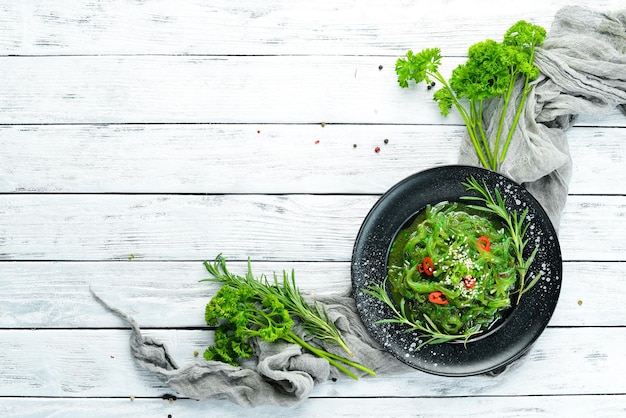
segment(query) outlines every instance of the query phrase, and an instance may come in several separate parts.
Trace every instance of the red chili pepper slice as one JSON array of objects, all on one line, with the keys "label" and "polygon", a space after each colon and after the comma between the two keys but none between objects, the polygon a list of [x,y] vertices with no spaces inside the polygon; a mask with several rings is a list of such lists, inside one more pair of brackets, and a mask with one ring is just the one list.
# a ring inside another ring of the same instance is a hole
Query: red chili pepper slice
[{"label": "red chili pepper slice", "polygon": [[434,270],[434,264],[431,258],[429,257],[425,257],[422,264],[423,266],[424,273],[430,276],[433,274]]},{"label": "red chili pepper slice", "polygon": [[477,243],[480,248],[488,252],[490,252],[490,243],[489,239],[485,236],[482,236],[478,238]]},{"label": "red chili pepper slice", "polygon": [[437,291],[429,294],[429,301],[435,304],[444,305],[448,303],[448,301],[445,297],[442,292]]},{"label": "red chili pepper slice", "polygon": [[463,278],[464,285],[466,289],[471,289],[475,286],[477,281],[476,278],[473,277],[468,275]]}]

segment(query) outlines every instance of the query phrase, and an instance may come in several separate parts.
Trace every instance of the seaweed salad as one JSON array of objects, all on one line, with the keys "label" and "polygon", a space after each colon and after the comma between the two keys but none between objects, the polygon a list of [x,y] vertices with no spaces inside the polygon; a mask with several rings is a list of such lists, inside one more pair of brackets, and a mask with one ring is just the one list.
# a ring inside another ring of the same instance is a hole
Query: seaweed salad
[{"label": "seaweed salad", "polygon": [[391,307],[395,317],[378,321],[382,323],[399,323],[407,326],[407,331],[418,331],[425,339],[419,346],[456,340],[467,342],[471,337],[489,331],[505,314],[507,309],[518,303],[522,295],[536,283],[540,275],[536,274],[529,283],[525,276],[535,256],[537,247],[524,258],[525,241],[524,236],[528,227],[527,209],[520,214],[507,211],[506,203],[497,189],[492,192],[471,177],[464,185],[468,191],[476,192],[476,196],[464,196],[461,200],[480,204],[446,201],[427,206],[397,234],[389,251],[387,276],[381,284],[369,287],[366,291]]}]

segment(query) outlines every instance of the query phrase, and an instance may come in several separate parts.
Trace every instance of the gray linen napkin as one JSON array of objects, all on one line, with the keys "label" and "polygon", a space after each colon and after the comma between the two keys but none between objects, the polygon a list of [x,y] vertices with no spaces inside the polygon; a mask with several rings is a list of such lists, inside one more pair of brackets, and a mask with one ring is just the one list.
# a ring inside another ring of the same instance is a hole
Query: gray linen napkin
[{"label": "gray linen napkin", "polygon": [[[257,361],[243,367],[237,367],[217,361],[199,360],[183,368],[179,368],[164,345],[153,338],[144,336],[135,320],[125,313],[107,303],[90,288],[92,296],[103,306],[120,317],[131,326],[130,351],[137,363],[154,374],[178,394],[195,399],[227,399],[246,408],[264,405],[291,406],[307,398],[315,384],[345,376],[324,360],[303,351],[298,345],[281,342],[270,343],[254,338],[253,345]],[[390,374],[405,371],[409,368],[388,354],[370,337],[357,314],[354,299],[348,295],[335,295],[316,299],[325,306],[331,319],[342,333],[347,344],[355,354],[353,360],[367,366],[380,374]],[[340,355],[346,354],[338,348],[329,344],[319,344],[327,351]],[[360,377],[367,374],[353,369],[354,373]]]},{"label": "gray linen napkin", "polygon": [[[578,114],[601,114],[626,103],[626,10],[613,13],[602,13],[579,7],[567,7],[558,11],[544,46],[537,51],[536,62],[542,73],[529,97],[505,162],[499,171],[526,186],[546,209],[557,228],[565,202],[572,165],[564,133]],[[133,356],[139,364],[156,375],[172,389],[182,395],[196,399],[222,398],[247,407],[266,405],[290,406],[306,399],[316,383],[343,376],[325,361],[302,351],[299,346],[287,344],[271,344],[255,341],[255,353],[258,360],[247,367],[235,367],[219,362],[201,360],[180,369],[170,356],[165,346],[151,338],[143,336],[136,322],[126,314],[110,306],[92,292],[95,299],[131,325],[130,349]],[[348,295],[336,295],[318,299],[326,308],[356,355],[355,359],[380,374],[400,373],[410,369],[383,350],[369,335],[359,319],[353,299]],[[468,139],[461,146],[459,163],[480,165]],[[484,116],[492,130],[495,124],[493,113],[502,104],[495,100],[486,106]],[[331,352],[334,347],[324,346]]]}]

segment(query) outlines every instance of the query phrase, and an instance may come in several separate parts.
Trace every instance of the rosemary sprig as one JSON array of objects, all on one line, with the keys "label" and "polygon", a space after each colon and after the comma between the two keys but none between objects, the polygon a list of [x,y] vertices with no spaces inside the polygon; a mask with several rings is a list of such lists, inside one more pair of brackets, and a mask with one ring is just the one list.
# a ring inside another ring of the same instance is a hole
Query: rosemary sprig
[{"label": "rosemary sprig", "polygon": [[383,302],[393,310],[393,318],[384,319],[377,321],[378,324],[389,323],[393,323],[407,326],[405,332],[410,332],[415,331],[420,332],[426,340],[416,347],[416,351],[428,344],[435,344],[462,339],[466,343],[469,338],[482,332],[479,325],[471,329],[466,334],[449,334],[442,332],[428,316],[424,314],[424,322],[420,323],[410,320],[405,311],[405,299],[402,298],[400,304],[400,310],[395,306],[388,293],[386,287],[386,282],[386,277],[379,285],[371,285],[367,288],[363,289],[362,291],[378,299]]},{"label": "rosemary sprig", "polygon": [[467,196],[461,197],[461,199],[481,202],[485,205],[469,205],[472,209],[492,214],[500,218],[504,223],[509,232],[514,244],[514,250],[516,259],[519,287],[517,301],[518,305],[522,295],[532,288],[538,281],[541,276],[541,272],[535,275],[529,283],[526,283],[526,276],[539,248],[535,247],[529,257],[525,260],[523,254],[528,241],[523,239],[530,224],[525,221],[528,214],[528,208],[525,209],[520,216],[517,211],[510,213],[507,209],[504,199],[498,189],[494,189],[495,198],[489,191],[485,183],[481,185],[473,176],[463,184],[468,191],[474,191],[480,196]]},{"label": "rosemary sprig", "polygon": [[336,326],[330,319],[325,309],[316,303],[311,307],[301,294],[296,285],[294,271],[289,278],[288,272],[283,272],[282,284],[275,273],[273,283],[268,281],[265,275],[261,275],[259,279],[255,278],[252,272],[250,261],[248,259],[247,272],[245,276],[236,275],[227,270],[225,258],[219,254],[213,263],[204,262],[205,267],[213,277],[200,281],[220,283],[236,288],[250,288],[260,300],[269,295],[275,295],[290,313],[301,321],[304,333],[318,340],[334,344],[340,347],[351,356],[353,355]]}]

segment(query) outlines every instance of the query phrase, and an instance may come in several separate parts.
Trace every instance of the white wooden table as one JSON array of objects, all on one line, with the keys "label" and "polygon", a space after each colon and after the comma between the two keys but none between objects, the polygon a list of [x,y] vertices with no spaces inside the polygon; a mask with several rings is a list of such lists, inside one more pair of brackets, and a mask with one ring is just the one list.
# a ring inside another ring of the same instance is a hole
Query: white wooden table
[{"label": "white wooden table", "polygon": [[[211,337],[203,322],[204,307],[216,288],[197,281],[207,276],[201,262],[223,252],[234,271],[242,272],[248,256],[259,274],[294,268],[302,290],[312,294],[349,289],[352,245],[363,218],[382,193],[409,174],[435,166],[455,163],[464,128],[457,117],[442,118],[425,88],[399,89],[393,65],[409,48],[440,47],[444,54],[444,73],[460,63],[470,44],[489,38],[498,39],[511,24],[522,18],[549,29],[555,11],[562,5],[585,2],[560,0],[423,2],[417,1],[139,1],[1,0],[0,11],[0,416],[182,417],[205,416],[489,416],[622,416],[626,415],[626,117],[617,110],[599,117],[581,117],[568,134],[575,169],[560,232],[564,264],[562,293],[554,317],[521,366],[498,377],[443,378],[416,371],[404,375],[329,382],[318,385],[309,399],[295,409],[260,408],[250,412],[224,401],[163,400],[171,391],[131,361],[127,326],[92,300],[88,290],[90,284],[105,299],[134,316],[146,333],[164,340],[181,366],[195,360],[194,351],[203,352]],[[615,10],[624,6],[623,0],[593,0],[595,9]]]}]

